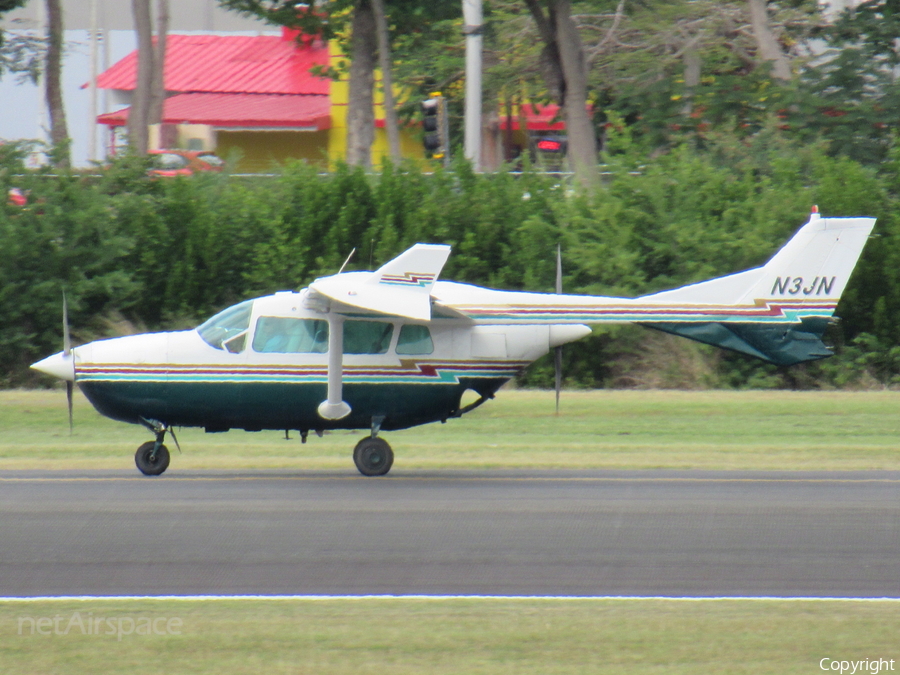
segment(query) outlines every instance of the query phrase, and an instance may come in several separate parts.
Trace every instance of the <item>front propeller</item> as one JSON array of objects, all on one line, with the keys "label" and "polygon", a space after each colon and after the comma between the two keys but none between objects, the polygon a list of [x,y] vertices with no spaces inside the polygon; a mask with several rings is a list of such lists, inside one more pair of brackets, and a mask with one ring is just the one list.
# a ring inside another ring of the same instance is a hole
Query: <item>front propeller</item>
[{"label": "front propeller", "polygon": [[53,355],[31,365],[31,368],[66,381],[67,404],[70,434],[73,430],[73,395],[75,375],[74,357],[72,351],[67,312],[67,301],[63,292],[63,351]]},{"label": "front propeller", "polygon": [[[555,380],[556,413],[558,416],[560,407],[560,398],[562,382],[562,346],[556,346],[554,350]],[[557,252],[556,283],[555,291],[557,295],[562,295],[562,275],[561,248],[558,243]]]},{"label": "front propeller", "polygon": [[72,379],[66,379],[66,388],[68,415],[69,427],[71,436],[74,427],[73,418],[73,400],[74,378],[75,374],[74,369],[74,361],[71,351],[71,341],[68,318],[67,301],[65,291],[63,291],[63,353],[64,359],[68,359],[72,364]]}]

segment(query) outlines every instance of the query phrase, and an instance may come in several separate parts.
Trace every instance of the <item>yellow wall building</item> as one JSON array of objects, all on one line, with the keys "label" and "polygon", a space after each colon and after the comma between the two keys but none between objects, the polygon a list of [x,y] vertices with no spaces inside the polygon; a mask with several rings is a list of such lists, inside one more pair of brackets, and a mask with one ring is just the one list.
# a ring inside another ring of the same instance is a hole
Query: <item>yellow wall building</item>
[{"label": "yellow wall building", "polygon": [[[234,160],[234,171],[267,172],[289,160],[301,159],[328,169],[346,158],[348,81],[317,77],[310,72],[314,66],[336,66],[345,58],[336,45],[313,42],[298,47],[293,34],[286,30],[281,36],[168,36],[165,77],[167,95],[162,124],[151,132],[151,146],[213,151],[226,160]],[[119,100],[129,103],[135,84],[137,57],[135,51],[98,77],[99,88],[114,89]],[[389,154],[379,73],[376,73],[375,122],[372,164],[377,167]],[[419,125],[400,128],[401,152],[403,158],[424,159]],[[129,108],[98,116],[98,122],[108,125],[121,144]]]}]

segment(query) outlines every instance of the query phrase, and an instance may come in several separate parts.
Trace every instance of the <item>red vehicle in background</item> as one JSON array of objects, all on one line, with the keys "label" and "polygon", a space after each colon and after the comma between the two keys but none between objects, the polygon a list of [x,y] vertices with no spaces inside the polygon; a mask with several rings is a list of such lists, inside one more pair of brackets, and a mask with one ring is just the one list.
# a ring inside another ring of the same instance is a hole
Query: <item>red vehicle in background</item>
[{"label": "red vehicle in background", "polygon": [[13,187],[8,190],[8,205],[21,207],[27,205],[27,196],[18,188]]},{"label": "red vehicle in background", "polygon": [[224,167],[224,161],[212,152],[206,151],[191,151],[175,149],[159,149],[148,152],[152,159],[152,167],[149,171],[149,175],[169,177],[190,175],[200,172],[221,172]]}]

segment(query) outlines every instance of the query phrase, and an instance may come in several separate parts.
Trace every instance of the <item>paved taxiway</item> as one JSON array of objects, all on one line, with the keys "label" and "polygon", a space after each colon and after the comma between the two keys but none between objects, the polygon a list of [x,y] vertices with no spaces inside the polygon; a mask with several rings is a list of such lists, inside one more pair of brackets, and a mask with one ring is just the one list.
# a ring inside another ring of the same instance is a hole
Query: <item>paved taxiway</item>
[{"label": "paved taxiway", "polygon": [[399,594],[900,596],[900,473],[783,473],[442,471],[396,472],[387,478],[365,479],[350,472],[195,472],[172,469],[162,478],[143,478],[132,472],[0,472],[0,596],[113,594]]}]

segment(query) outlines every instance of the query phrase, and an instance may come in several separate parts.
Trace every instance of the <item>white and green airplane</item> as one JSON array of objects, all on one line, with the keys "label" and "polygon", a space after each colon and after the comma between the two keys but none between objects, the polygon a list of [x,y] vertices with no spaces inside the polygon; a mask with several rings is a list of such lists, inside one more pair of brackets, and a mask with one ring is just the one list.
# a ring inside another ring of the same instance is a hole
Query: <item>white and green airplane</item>
[{"label": "white and green airplane", "polygon": [[[625,298],[504,291],[437,280],[450,252],[450,246],[418,243],[374,272],[348,272],[320,278],[299,292],[281,292],[241,303],[220,312],[194,330],[145,334],[98,341],[72,348],[65,328],[64,350],[31,366],[67,381],[70,409],[72,387],[77,384],[100,414],[125,422],[145,425],[156,435],[136,452],[136,466],[146,475],[160,475],[170,463],[164,435],[177,426],[203,427],[209,432],[270,429],[298,431],[305,442],[308,433],[336,429],[370,429],[354,450],[355,465],[365,476],[385,475],[391,468],[394,453],[378,433],[459,417],[492,397],[505,382],[550,350],[588,335],[592,324],[635,323],[743,353],[783,366],[830,356],[821,338],[875,222],[873,218],[821,218],[815,209],[808,222],[762,267],[637,298]],[[478,398],[466,406],[461,401],[466,390],[474,391]]]}]

